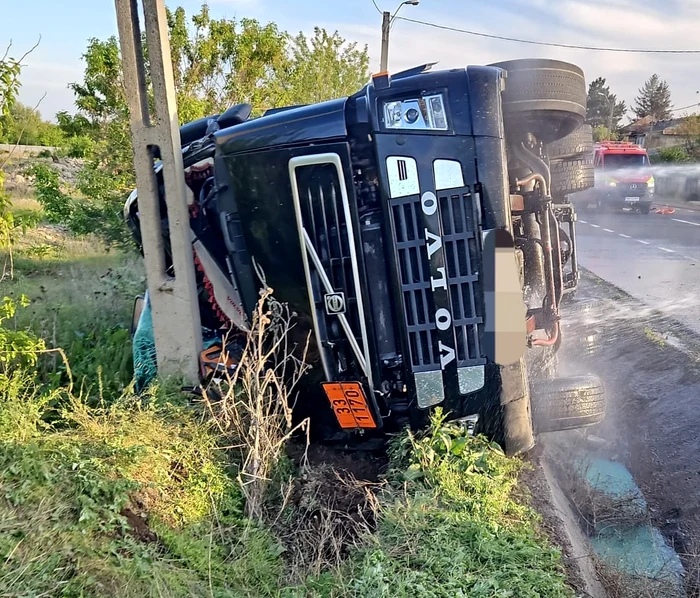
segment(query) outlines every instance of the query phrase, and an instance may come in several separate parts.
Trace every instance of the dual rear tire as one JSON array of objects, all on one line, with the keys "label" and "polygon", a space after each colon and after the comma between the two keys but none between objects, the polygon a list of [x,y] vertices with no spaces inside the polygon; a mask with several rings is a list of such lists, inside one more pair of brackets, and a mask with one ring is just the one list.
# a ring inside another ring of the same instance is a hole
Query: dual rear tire
[{"label": "dual rear tire", "polygon": [[594,186],[592,127],[584,124],[586,115],[587,91],[583,71],[577,66],[561,61],[542,59],[524,59],[491,64],[507,72],[505,89],[502,95],[502,102],[506,127],[522,135],[531,134],[545,143],[550,162],[552,195],[556,200]]}]

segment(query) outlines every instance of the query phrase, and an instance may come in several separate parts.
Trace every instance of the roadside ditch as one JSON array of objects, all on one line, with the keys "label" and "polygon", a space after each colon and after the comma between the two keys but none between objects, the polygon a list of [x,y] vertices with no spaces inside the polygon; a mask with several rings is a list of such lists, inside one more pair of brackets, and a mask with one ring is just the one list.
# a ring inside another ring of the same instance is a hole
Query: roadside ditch
[{"label": "roadside ditch", "polygon": [[558,516],[570,531],[574,519],[582,536],[565,548],[565,561],[585,561],[583,576],[589,587],[577,587],[582,595],[597,596],[601,583],[607,595],[614,598],[683,596],[700,597],[700,414],[700,336],[592,274],[584,270],[577,297],[565,307],[560,375],[596,374],[604,381],[609,409],[605,421],[592,429],[544,436],[538,466],[549,483]]}]

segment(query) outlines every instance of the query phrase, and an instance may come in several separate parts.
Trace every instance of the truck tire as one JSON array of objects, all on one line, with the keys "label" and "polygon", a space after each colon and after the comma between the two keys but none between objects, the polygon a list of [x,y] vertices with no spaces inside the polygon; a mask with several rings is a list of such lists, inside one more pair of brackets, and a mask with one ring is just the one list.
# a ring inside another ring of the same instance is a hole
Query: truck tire
[{"label": "truck tire", "polygon": [[551,182],[551,193],[553,197],[557,196],[566,195],[591,188],[594,186],[595,181],[594,177],[593,158],[592,154],[572,159],[558,159],[550,162]]},{"label": "truck tire", "polygon": [[550,143],[547,147],[547,154],[551,160],[574,158],[585,156],[592,156],[594,147],[591,125],[584,124],[572,133],[562,139]]},{"label": "truck tire", "polygon": [[502,96],[504,116],[507,124],[522,131],[531,133],[546,144],[564,138],[582,125],[585,120],[587,92],[584,74],[579,67],[565,62],[545,59],[523,59],[490,64],[507,72],[506,84]]},{"label": "truck tire", "polygon": [[605,392],[602,383],[598,377],[593,375],[585,375],[576,377],[564,378],[533,384],[531,394],[533,418],[533,423],[536,433],[547,433],[581,428],[591,426],[601,422],[605,416]]}]

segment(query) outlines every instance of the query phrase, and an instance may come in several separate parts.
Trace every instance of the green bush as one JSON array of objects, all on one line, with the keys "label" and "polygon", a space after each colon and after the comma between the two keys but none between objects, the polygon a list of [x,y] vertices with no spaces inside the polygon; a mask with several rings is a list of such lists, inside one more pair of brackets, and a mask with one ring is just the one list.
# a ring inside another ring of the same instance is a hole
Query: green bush
[{"label": "green bush", "polygon": [[[212,432],[189,412],[160,402],[163,398],[155,394],[140,401],[129,397],[108,409],[90,409],[75,398],[65,407],[64,418],[38,436],[0,441],[0,522],[0,558],[4,564],[0,572],[0,595],[111,596],[213,596],[255,595],[255,589],[239,574],[262,564],[264,554],[275,556],[274,543],[264,535],[258,539],[257,566],[245,553],[238,558],[241,568],[232,567],[239,542],[242,507],[240,490],[225,472],[225,462]],[[227,590],[229,586],[240,587],[240,595]],[[225,525],[228,541],[221,537]]]},{"label": "green bush", "polygon": [[84,135],[76,135],[67,139],[64,145],[65,154],[69,157],[74,158],[86,158],[92,153],[94,146],[94,142],[91,137]]},{"label": "green bush", "polygon": [[684,147],[680,146],[675,147],[661,148],[656,152],[656,161],[662,163],[682,163],[690,161],[690,158]]},{"label": "green bush", "polygon": [[60,188],[60,180],[58,172],[49,166],[42,164],[36,164],[27,170],[27,174],[34,177],[34,184],[37,200],[42,205],[44,212],[44,216],[49,223],[69,225],[74,209],[73,201],[70,197],[62,192]]},{"label": "green bush", "polygon": [[443,598],[457,596],[476,598],[510,597],[527,598],[573,598],[573,593],[566,583],[559,552],[536,530],[536,515],[511,497],[522,463],[504,455],[500,448],[481,437],[471,437],[463,426],[448,423],[439,408],[433,415],[429,429],[421,434],[404,433],[394,441],[391,452],[390,488],[379,496],[377,530],[351,558],[346,568],[336,574],[326,574],[309,581],[306,588],[290,590],[283,597],[328,596],[394,598]]},{"label": "green bush", "polygon": [[593,128],[593,138],[595,142],[608,141],[617,141],[619,138],[618,134],[614,131],[612,131],[607,127],[603,125],[599,125]]}]

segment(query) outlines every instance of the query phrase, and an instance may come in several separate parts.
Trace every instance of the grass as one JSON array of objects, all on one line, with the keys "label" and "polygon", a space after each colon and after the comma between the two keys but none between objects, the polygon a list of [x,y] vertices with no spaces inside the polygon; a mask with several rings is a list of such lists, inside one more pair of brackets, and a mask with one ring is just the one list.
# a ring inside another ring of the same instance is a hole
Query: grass
[{"label": "grass", "polygon": [[666,344],[666,340],[662,335],[648,327],[645,327],[644,330],[645,337],[652,342],[656,344],[661,348],[664,348]]},{"label": "grass", "polygon": [[[30,297],[30,307],[17,310],[9,326],[43,338],[47,346],[65,348],[75,384],[71,387],[66,365],[57,353],[46,354],[35,364],[0,371],[0,596],[237,597],[286,598],[533,597],[573,597],[566,584],[558,552],[538,530],[536,514],[513,497],[521,464],[482,438],[472,438],[437,412],[430,429],[419,436],[401,434],[392,443],[390,469],[382,480],[369,485],[335,473],[331,466],[299,471],[284,458],[269,476],[268,486],[279,485],[255,521],[246,518],[246,500],[240,484],[243,463],[217,421],[166,383],[138,397],[132,391],[128,328],[133,297],[143,288],[143,271],[135,257],[106,251],[92,238],[75,239],[56,227],[34,226],[18,239],[14,251],[14,277],[0,281],[0,293],[11,298]],[[15,208],[36,213],[30,201]]]},{"label": "grass", "polygon": [[[0,294],[16,299],[24,294],[30,299],[30,307],[17,313],[13,323],[14,328],[31,330],[46,341],[49,348],[62,347],[70,356],[70,363],[77,384],[101,385],[103,392],[120,394],[128,385],[133,375],[129,331],[134,297],[142,292],[145,285],[145,273],[136,255],[130,256],[115,252],[107,252],[97,240],[89,237],[78,239],[53,226],[37,226],[19,235],[12,255],[13,273],[0,282]],[[45,371],[57,385],[67,383],[65,366],[57,355],[52,355]],[[31,211],[31,202],[23,202],[23,210]]]},{"label": "grass", "polygon": [[431,428],[420,439],[409,435],[398,440],[393,456],[395,469],[390,479],[394,487],[381,502],[379,525],[373,546],[364,551],[360,569],[356,569],[356,579],[352,584],[354,596],[408,596],[422,597],[457,596],[484,597],[512,595],[525,598],[538,596],[559,597],[574,596],[563,579],[559,552],[551,547],[536,531],[536,514],[512,498],[520,463],[505,456],[499,447],[481,438],[469,438],[460,426],[445,423],[439,410],[433,418]]}]

